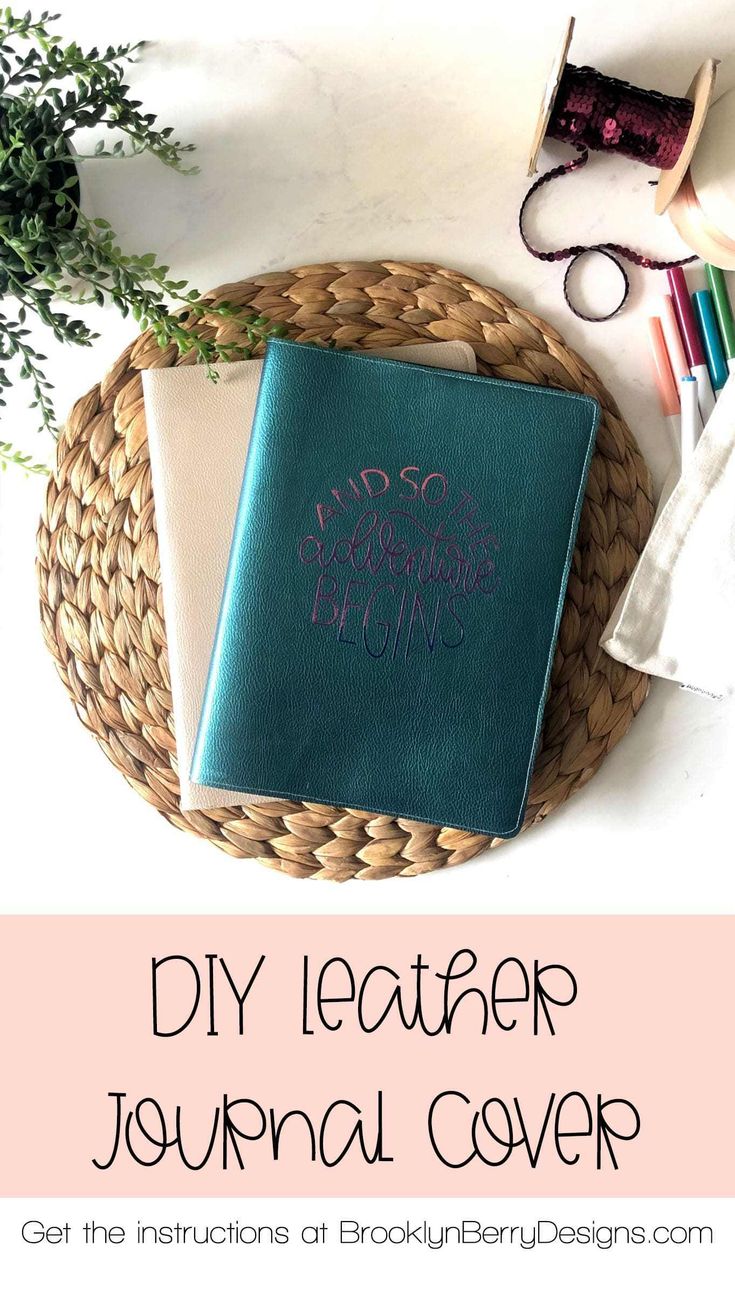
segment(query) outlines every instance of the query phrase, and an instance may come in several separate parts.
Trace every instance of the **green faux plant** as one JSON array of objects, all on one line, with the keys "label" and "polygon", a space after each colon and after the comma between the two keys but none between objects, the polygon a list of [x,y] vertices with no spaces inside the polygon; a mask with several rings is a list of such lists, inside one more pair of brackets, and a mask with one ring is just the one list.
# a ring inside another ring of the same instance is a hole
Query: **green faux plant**
[{"label": "green faux plant", "polygon": [[[67,307],[82,303],[113,304],[124,316],[131,315],[143,330],[150,327],[162,348],[174,343],[182,354],[193,351],[215,378],[217,361],[248,357],[253,345],[281,330],[263,318],[224,303],[202,303],[198,292],[184,281],[174,279],[152,252],[139,255],[123,252],[108,220],[86,216],[79,204],[79,170],[88,159],[71,144],[78,129],[100,128],[106,132],[91,157],[121,159],[146,151],[182,174],[193,173],[181,160],[194,146],[174,140],[172,128],[159,129],[154,114],[145,113],[124,82],[125,64],[133,61],[141,45],[126,45],[84,52],[75,42],[65,46],[48,28],[59,17],[45,12],[36,20],[28,13],[18,18],[8,9],[0,10],[0,298],[0,405],[5,405],[4,392],[12,383],[7,366],[15,364],[18,376],[30,383],[40,428],[56,436],[58,432],[50,384],[43,367],[46,358],[33,347],[26,323],[30,312],[49,328],[55,340],[88,347],[97,335],[80,319],[71,317]],[[213,340],[197,327],[203,316],[237,320],[246,340],[238,344]],[[0,440],[0,465],[16,464],[28,472],[45,472],[45,466]]]}]

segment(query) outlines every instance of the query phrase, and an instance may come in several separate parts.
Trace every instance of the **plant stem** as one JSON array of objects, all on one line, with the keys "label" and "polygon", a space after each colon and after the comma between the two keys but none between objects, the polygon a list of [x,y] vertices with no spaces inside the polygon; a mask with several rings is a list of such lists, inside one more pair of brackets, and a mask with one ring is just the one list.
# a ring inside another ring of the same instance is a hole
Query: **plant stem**
[{"label": "plant stem", "polygon": [[47,464],[33,461],[31,455],[23,455],[21,451],[14,448],[9,442],[0,443],[0,468],[4,471],[9,466],[21,469],[28,475],[41,475],[50,476],[51,471]]}]

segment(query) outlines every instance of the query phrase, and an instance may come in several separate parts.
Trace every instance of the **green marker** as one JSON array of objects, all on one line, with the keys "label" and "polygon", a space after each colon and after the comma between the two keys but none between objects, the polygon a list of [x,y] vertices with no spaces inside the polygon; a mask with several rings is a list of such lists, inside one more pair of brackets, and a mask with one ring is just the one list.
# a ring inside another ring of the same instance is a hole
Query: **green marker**
[{"label": "green marker", "polygon": [[735,321],[723,270],[706,263],[706,272],[708,283],[714,302],[715,311],[729,370],[735,372]]}]

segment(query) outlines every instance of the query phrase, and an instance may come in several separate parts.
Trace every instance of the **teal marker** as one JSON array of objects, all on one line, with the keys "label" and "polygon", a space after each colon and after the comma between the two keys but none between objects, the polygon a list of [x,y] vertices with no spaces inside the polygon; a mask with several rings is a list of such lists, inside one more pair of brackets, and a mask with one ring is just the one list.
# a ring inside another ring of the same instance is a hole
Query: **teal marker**
[{"label": "teal marker", "polygon": [[725,354],[730,371],[735,371],[735,321],[724,273],[721,268],[706,264],[705,268],[709,287],[713,298],[715,311],[718,323]]},{"label": "teal marker", "polygon": [[711,293],[707,289],[693,293],[692,298],[699,330],[705,353],[712,386],[716,392],[724,386],[728,376],[728,369],[721,341]]}]

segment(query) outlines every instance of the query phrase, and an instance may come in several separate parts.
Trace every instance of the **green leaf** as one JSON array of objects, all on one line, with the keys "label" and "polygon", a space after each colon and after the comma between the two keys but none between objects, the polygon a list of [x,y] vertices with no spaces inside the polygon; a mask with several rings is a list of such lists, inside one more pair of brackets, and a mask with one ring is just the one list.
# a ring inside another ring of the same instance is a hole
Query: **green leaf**
[{"label": "green leaf", "polygon": [[[0,141],[0,277],[7,277],[6,299],[15,295],[18,305],[16,320],[0,314],[0,393],[12,384],[4,366],[13,366],[13,377],[27,381],[41,427],[56,435],[51,386],[44,373],[45,357],[33,349],[25,320],[31,311],[59,342],[88,347],[95,335],[82,321],[57,308],[59,301],[68,307],[85,302],[113,305],[124,316],[132,313],[142,326],[150,326],[160,346],[174,345],[209,367],[218,354],[230,359],[248,354],[248,345],[262,342],[280,327],[229,304],[201,304],[199,291],[174,275],[152,252],[123,251],[108,221],[79,213],[72,198],[78,182],[67,161],[71,141],[78,129],[116,130],[120,136],[106,148],[104,138],[95,141],[92,156],[119,161],[146,150],[167,166],[188,174],[181,160],[193,147],[174,138],[172,126],[161,127],[124,83],[124,64],[143,47],[132,45],[84,50],[74,41],[65,46],[45,29],[55,16],[17,18],[7,8],[4,32],[0,32],[0,75],[14,82],[13,92],[6,94],[0,77],[3,124]],[[204,315],[239,325],[240,337],[221,346],[199,333]]]}]

